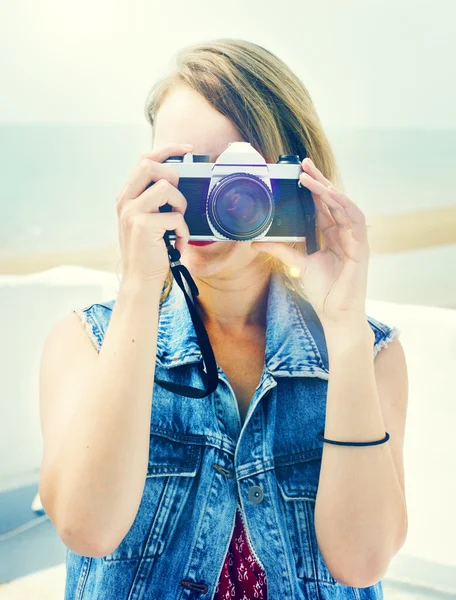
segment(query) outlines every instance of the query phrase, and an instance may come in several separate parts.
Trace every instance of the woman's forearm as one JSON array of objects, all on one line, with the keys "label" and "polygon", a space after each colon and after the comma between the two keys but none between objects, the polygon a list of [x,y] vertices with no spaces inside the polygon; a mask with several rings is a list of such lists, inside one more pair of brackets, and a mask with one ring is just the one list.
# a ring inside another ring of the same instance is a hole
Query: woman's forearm
[{"label": "woman's forearm", "polygon": [[[324,443],[319,484],[315,508],[315,526],[319,547],[330,570],[337,580],[348,579],[352,585],[358,580],[362,588],[369,579],[373,584],[381,578],[381,573],[397,550],[397,541],[403,534],[406,517],[405,503],[388,442],[372,446],[340,446]],[[374,335],[367,322],[362,322],[324,327],[329,359],[329,375],[324,438],[343,441],[372,441],[382,439],[386,433],[375,378],[373,349]]]}]

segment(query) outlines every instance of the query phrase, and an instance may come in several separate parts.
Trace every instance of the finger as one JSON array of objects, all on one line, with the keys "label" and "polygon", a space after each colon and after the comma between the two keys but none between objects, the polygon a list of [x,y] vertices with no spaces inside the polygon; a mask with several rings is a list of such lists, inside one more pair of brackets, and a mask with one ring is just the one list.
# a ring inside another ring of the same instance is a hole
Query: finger
[{"label": "finger", "polygon": [[170,164],[160,164],[167,158],[174,155],[180,156],[190,151],[186,145],[182,144],[172,144],[162,148],[142,154],[139,161],[127,179],[122,189],[117,195],[117,202],[123,198],[136,198],[146,189],[147,185],[160,179],[164,178],[177,187],[179,178],[177,170]]},{"label": "finger", "polygon": [[[328,188],[305,173],[301,173],[300,181],[311,190],[312,194],[326,204],[339,229],[339,233],[340,244],[345,252],[352,251],[353,242],[368,243],[367,229],[364,215],[354,202],[350,201],[346,195],[339,192],[332,186]],[[350,243],[350,247],[346,245]]]},{"label": "finger", "polygon": [[[345,213],[355,226],[353,228],[354,234],[361,240],[363,236],[363,231],[367,234],[363,226],[363,222],[365,225],[365,219],[364,215],[357,205],[344,193],[337,191],[339,193],[332,194],[330,190],[338,190],[321,172],[314,164],[311,159],[308,157],[302,161],[302,165],[307,174],[324,185],[331,197],[337,201],[346,209]],[[355,227],[357,223],[361,224],[360,228]]]},{"label": "finger", "polygon": [[328,206],[321,200],[320,196],[316,195],[314,199],[318,202],[314,202],[316,210],[316,222],[320,230],[324,234],[328,229],[333,227],[337,225],[329,210]]},{"label": "finger", "polygon": [[340,246],[338,231],[339,227],[332,216],[327,205],[322,201],[318,195],[315,195],[316,217],[316,224],[324,236],[326,248],[333,251],[341,258],[343,257],[343,250]]},{"label": "finger", "polygon": [[345,244],[344,245],[345,240],[343,236],[340,235],[341,229],[337,226],[336,226],[327,231],[327,240],[326,244],[328,250],[332,252],[342,261],[344,261],[346,257]]},{"label": "finger", "polygon": [[171,184],[177,187],[179,179],[177,171],[170,165],[158,163],[147,159],[142,159],[138,164],[131,176],[130,176],[118,201],[123,200],[123,201],[137,198],[153,184],[162,179],[166,180]]},{"label": "finger", "polygon": [[177,219],[177,224],[174,230],[176,237],[174,246],[180,253],[182,255],[188,243],[190,236],[189,228],[182,214],[180,214],[180,218]]},{"label": "finger", "polygon": [[175,155],[180,156],[184,153],[193,151],[193,144],[173,143],[167,145],[147,152],[142,155],[141,158],[147,158],[154,161],[158,162],[162,162],[171,156]]},{"label": "finger", "polygon": [[363,242],[367,240],[367,234],[366,219],[364,214],[354,201],[352,201],[349,197],[332,186],[328,188],[328,194],[340,204],[344,209],[352,224],[351,228],[357,240],[363,241]]},{"label": "finger", "polygon": [[173,209],[169,212],[179,212],[184,215],[187,208],[187,201],[184,195],[175,187],[165,179],[161,179],[149,187],[137,198],[131,200],[133,209],[142,212],[158,213],[160,207],[166,204],[170,205]]},{"label": "finger", "polygon": [[[166,230],[174,232],[176,236],[175,246],[182,255],[189,240],[190,234],[188,226],[182,214],[174,213],[161,213],[154,215],[154,221],[163,229],[163,236]],[[171,215],[176,215],[172,217]]]},{"label": "finger", "polygon": [[[321,195],[314,191],[312,194],[316,210],[316,222],[325,239],[326,248],[338,256],[340,260],[344,260],[344,250],[341,244],[341,239],[339,235],[340,226],[335,219],[330,210],[327,203],[322,199]],[[306,177],[310,178],[310,175],[304,174]]]},{"label": "finger", "polygon": [[328,188],[324,185],[314,179],[309,175],[303,172],[300,176],[299,181],[309,189],[313,195],[319,196],[322,202],[326,204],[335,222],[340,226],[351,226],[350,219],[346,213],[345,208],[335,199],[328,193]]},{"label": "finger", "polygon": [[[341,241],[339,236],[340,228],[330,214],[327,206],[317,197],[317,202],[322,205],[322,210],[317,212],[317,224],[324,237],[326,249],[333,252],[342,260],[344,257],[344,251],[341,245]],[[319,222],[318,215],[323,213],[326,210],[329,216],[325,221],[326,225],[322,226]],[[331,220],[331,223],[328,221]]]},{"label": "finger", "polygon": [[[321,172],[308,157],[302,161],[302,165],[305,170],[306,174],[323,184],[332,198],[339,202],[346,210],[347,215],[353,223],[362,223],[366,221],[364,215],[357,205],[345,194],[337,190],[337,189]],[[336,193],[329,193],[334,189]],[[362,233],[361,231],[356,233]]]},{"label": "finger", "polygon": [[301,164],[304,170],[318,181],[324,185],[327,186],[331,185],[331,183],[321,172],[314,164],[309,157],[306,157]]}]

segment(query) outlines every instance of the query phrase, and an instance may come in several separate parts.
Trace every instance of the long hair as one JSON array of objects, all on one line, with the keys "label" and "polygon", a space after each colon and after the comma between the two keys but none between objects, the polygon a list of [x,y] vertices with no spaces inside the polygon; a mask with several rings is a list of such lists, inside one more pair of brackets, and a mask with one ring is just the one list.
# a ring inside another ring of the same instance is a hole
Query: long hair
[{"label": "long hair", "polygon": [[[184,84],[200,94],[221,113],[231,120],[245,139],[270,163],[276,163],[280,154],[298,154],[301,160],[306,156],[312,159],[319,170],[337,187],[341,188],[341,179],[332,149],[326,136],[309,93],[303,83],[281,59],[261,46],[241,39],[217,39],[186,46],[174,55],[175,64],[169,73],[156,82],[148,93],[145,105],[145,114],[154,131],[155,116],[164,99],[173,86]],[[278,258],[269,255],[264,262],[270,262],[271,271],[281,271],[285,278],[298,293],[305,298],[305,291],[288,272],[288,268]],[[160,303],[165,299],[171,290],[173,275],[170,269],[161,294]],[[302,253],[306,253],[306,241],[300,242],[284,242]],[[322,250],[326,247],[324,238],[317,225],[317,243]]]}]

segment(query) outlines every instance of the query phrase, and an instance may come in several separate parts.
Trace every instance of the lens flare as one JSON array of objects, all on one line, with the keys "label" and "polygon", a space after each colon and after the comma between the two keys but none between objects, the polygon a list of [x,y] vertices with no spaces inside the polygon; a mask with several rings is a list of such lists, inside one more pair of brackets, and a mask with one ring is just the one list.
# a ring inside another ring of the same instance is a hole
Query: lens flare
[{"label": "lens flare", "polygon": [[293,277],[297,278],[300,277],[302,271],[300,267],[290,267],[289,272],[290,276]]}]

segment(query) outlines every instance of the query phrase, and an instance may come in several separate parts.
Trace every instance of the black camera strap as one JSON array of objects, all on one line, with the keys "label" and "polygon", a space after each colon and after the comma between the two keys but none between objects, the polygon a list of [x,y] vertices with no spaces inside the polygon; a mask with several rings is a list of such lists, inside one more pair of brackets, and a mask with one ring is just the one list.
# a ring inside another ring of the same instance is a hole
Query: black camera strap
[{"label": "black camera strap", "polygon": [[196,398],[204,398],[213,392],[217,388],[219,380],[216,360],[205,328],[192,300],[189,296],[185,288],[183,276],[187,282],[193,295],[198,297],[199,291],[187,268],[180,261],[180,252],[171,245],[169,238],[169,231],[165,231],[164,237],[170,261],[171,270],[176,281],[183,293],[187,304],[198,340],[204,363],[206,367],[206,374],[202,368],[200,372],[205,386],[205,390],[161,380],[154,377],[154,382],[171,392],[184,396]]}]

